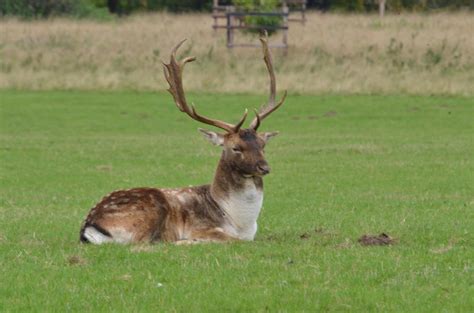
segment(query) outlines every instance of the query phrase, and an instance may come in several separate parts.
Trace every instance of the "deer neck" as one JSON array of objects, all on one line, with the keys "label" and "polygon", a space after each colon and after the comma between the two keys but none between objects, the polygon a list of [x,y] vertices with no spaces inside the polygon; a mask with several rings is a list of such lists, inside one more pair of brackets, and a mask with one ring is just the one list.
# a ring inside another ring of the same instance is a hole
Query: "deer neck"
[{"label": "deer neck", "polygon": [[262,178],[257,176],[245,177],[234,168],[223,158],[221,158],[215,174],[214,180],[211,185],[211,195],[216,202],[224,212],[229,227],[227,230],[233,235],[241,239],[253,240],[257,229],[257,221],[263,202],[263,182]]}]

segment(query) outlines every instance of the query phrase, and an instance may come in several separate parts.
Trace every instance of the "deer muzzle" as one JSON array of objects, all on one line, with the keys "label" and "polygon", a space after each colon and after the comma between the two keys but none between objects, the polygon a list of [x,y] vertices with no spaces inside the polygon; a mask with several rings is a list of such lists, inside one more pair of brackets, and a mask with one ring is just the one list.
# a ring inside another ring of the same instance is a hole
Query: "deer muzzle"
[{"label": "deer muzzle", "polygon": [[257,164],[257,170],[259,174],[264,175],[269,174],[270,172],[270,167],[266,161],[259,161]]}]

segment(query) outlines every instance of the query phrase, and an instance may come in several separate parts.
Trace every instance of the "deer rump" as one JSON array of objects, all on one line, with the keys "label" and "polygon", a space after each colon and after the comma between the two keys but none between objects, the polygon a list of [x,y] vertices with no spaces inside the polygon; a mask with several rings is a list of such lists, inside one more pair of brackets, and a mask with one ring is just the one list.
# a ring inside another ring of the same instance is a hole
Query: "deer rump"
[{"label": "deer rump", "polygon": [[256,132],[262,121],[283,104],[286,97],[286,90],[280,102],[275,103],[276,82],[266,34],[260,40],[262,44],[264,59],[270,78],[270,92],[268,103],[258,111],[247,129],[241,128],[248,114],[247,109],[238,123],[233,124],[199,115],[194,107],[187,104],[182,81],[182,75],[185,64],[194,60],[194,57],[188,57],[180,61],[176,61],[176,52],[184,41],[180,42],[172,51],[169,64],[164,64],[164,71],[170,92],[178,109],[196,121],[222,129],[225,133],[219,133],[209,130],[199,129],[206,139],[213,144],[222,148],[222,152],[212,184],[194,187],[172,189],[138,188],[115,191],[105,197],[91,209],[83,223],[80,232],[80,242],[98,244],[115,242],[120,243],[153,242],[159,241],[183,243],[191,243],[207,241],[253,240],[257,231],[257,221],[263,202],[263,177],[270,172],[270,168],[264,156],[264,148],[268,141],[279,132]]}]

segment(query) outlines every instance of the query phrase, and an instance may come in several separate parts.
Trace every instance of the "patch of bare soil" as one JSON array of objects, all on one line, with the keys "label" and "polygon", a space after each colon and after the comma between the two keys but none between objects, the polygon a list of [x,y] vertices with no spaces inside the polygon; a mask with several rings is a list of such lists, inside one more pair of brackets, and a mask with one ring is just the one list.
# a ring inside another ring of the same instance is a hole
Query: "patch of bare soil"
[{"label": "patch of bare soil", "polygon": [[382,233],[378,235],[369,235],[365,234],[358,239],[358,241],[361,245],[365,246],[384,245],[391,245],[396,243],[396,240],[392,238],[392,237],[385,233]]},{"label": "patch of bare soil", "polygon": [[72,266],[75,265],[85,265],[87,264],[87,260],[80,256],[75,255],[71,255],[67,260],[68,264]]},{"label": "patch of bare soil", "polygon": [[319,227],[317,228],[316,228],[311,231],[305,232],[299,235],[299,238],[303,240],[309,239],[310,238],[314,235],[325,236],[331,236],[335,235],[335,234],[320,227]]}]

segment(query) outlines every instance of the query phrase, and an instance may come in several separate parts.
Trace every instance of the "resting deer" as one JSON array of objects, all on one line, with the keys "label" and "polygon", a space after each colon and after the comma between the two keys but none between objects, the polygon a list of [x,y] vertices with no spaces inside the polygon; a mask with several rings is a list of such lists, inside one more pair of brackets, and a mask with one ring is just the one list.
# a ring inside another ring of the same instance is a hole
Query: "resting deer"
[{"label": "resting deer", "polygon": [[80,230],[80,241],[98,244],[113,242],[120,243],[155,242],[160,241],[168,242],[189,243],[208,241],[253,240],[257,230],[257,220],[263,203],[263,184],[262,177],[270,172],[270,168],[264,157],[264,146],[269,139],[278,133],[270,132],[256,133],[262,121],[283,104],[286,97],[286,91],[279,103],[275,103],[276,85],[272,61],[266,38],[261,38],[265,62],[270,78],[270,94],[268,102],[256,115],[247,129],[241,128],[247,116],[247,109],[237,125],[199,115],[193,106],[189,106],[186,100],[182,80],[182,75],[185,64],[196,59],[190,56],[178,62],[175,54],[184,41],[180,42],[172,51],[169,64],[164,64],[165,77],[169,85],[169,90],[179,110],[195,120],[224,130],[225,134],[199,129],[207,140],[213,144],[222,147],[223,151],[212,184],[194,187],[173,189],[139,188],[115,191],[106,196],[91,209]]}]

